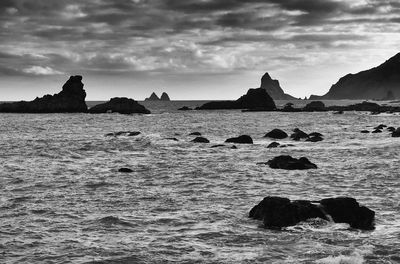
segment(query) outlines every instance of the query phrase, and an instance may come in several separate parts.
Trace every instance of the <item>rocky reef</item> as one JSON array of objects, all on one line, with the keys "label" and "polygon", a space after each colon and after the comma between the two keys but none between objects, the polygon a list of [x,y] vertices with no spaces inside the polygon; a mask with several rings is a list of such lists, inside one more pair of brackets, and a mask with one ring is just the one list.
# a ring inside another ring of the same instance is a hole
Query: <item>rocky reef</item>
[{"label": "rocky reef", "polygon": [[247,93],[235,101],[215,101],[209,102],[195,109],[202,110],[206,110],[227,109],[248,109],[255,110],[272,111],[276,109],[276,106],[274,101],[269,95],[266,90],[261,88],[255,89],[249,89]]},{"label": "rocky reef", "polygon": [[111,113],[130,114],[137,113],[146,114],[150,114],[150,111],[147,109],[142,105],[135,101],[135,100],[124,97],[115,97],[117,98],[113,98],[108,102],[104,103],[94,106],[87,111],[90,113]]},{"label": "rocky reef", "polygon": [[83,87],[82,76],[71,76],[68,81],[64,84],[60,93],[52,95],[46,95],[40,98],[37,98],[32,101],[23,101],[10,103],[6,103],[0,104],[0,112],[17,113],[66,113],[87,112],[87,106],[85,102],[86,93]]}]

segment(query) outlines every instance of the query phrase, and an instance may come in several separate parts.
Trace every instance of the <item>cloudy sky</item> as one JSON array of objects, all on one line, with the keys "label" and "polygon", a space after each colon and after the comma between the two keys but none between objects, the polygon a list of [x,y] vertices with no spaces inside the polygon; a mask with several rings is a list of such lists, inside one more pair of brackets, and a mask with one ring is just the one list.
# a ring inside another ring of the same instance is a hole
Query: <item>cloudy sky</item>
[{"label": "cloudy sky", "polygon": [[396,0],[66,0],[0,0],[0,100],[32,99],[47,93],[57,93],[69,75],[82,74],[89,100],[106,99],[116,96],[125,96],[141,100],[153,92],[167,91],[172,99],[235,99],[252,87],[258,87],[262,74],[268,71],[272,77],[279,80],[284,90],[297,97],[326,93],[332,84],[345,74],[359,71],[378,65],[400,51],[400,1]]}]

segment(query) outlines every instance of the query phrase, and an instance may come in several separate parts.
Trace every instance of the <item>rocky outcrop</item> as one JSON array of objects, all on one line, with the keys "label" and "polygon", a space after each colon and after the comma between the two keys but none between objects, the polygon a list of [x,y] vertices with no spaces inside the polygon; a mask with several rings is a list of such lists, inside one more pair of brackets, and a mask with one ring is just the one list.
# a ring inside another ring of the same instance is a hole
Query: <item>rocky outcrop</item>
[{"label": "rocky outcrop", "polygon": [[0,104],[0,112],[19,113],[64,113],[87,112],[87,106],[85,102],[86,93],[83,88],[84,84],[82,82],[82,76],[71,76],[68,81],[64,84],[60,93],[52,95],[46,95],[42,97],[29,102],[23,101],[11,103],[6,103]]},{"label": "rocky outcrop", "polygon": [[192,140],[192,142],[197,143],[210,143],[210,142],[207,138],[201,137],[196,137],[196,138]]},{"label": "rocky outcrop", "polygon": [[290,135],[290,138],[296,141],[298,141],[302,139],[306,139],[309,138],[309,135],[303,131],[298,128],[295,128],[293,131],[294,133]]},{"label": "rocky outcrop", "polygon": [[298,99],[288,94],[284,93],[283,89],[281,88],[278,80],[275,80],[271,78],[268,72],[262,76],[260,89],[261,88],[265,89],[270,96],[275,100],[296,100]]},{"label": "rocky outcrop", "polygon": [[170,101],[170,98],[168,94],[164,92],[163,92],[160,98],[161,101]]},{"label": "rocky outcrop", "polygon": [[160,101],[160,99],[154,92],[149,96],[151,97],[145,98],[145,101]]},{"label": "rocky outcrop", "polygon": [[276,106],[274,101],[268,94],[265,89],[259,88],[255,89],[249,89],[247,93],[235,101],[217,101],[209,102],[197,108],[199,110],[206,110],[227,109],[256,109],[268,111],[272,111],[276,109]]},{"label": "rocky outcrop", "polygon": [[227,139],[225,142],[226,143],[231,143],[248,144],[253,144],[253,141],[251,137],[247,135],[240,135],[242,136]]},{"label": "rocky outcrop", "polygon": [[321,97],[313,96],[309,99],[332,99],[336,100],[341,99],[378,99],[392,100],[400,97],[400,53],[396,55],[377,67],[354,74],[349,74],[343,77],[335,84],[331,88],[328,93]]},{"label": "rocky outcrop", "polygon": [[303,110],[308,112],[319,111],[325,111],[327,110],[324,103],[320,101],[313,101],[309,103],[303,108]]},{"label": "rocky outcrop", "polygon": [[298,159],[292,157],[288,155],[282,155],[274,158],[266,163],[264,163],[270,166],[268,167],[275,169],[296,170],[317,169],[317,166],[309,161],[306,157],[302,157]]},{"label": "rocky outcrop", "polygon": [[273,129],[264,136],[265,137],[276,139],[283,139],[288,137],[288,134],[282,130],[278,129]]},{"label": "rocky outcrop", "polygon": [[288,198],[269,196],[264,198],[261,202],[252,208],[249,213],[249,217],[258,220],[262,220],[265,228],[272,229],[280,229],[284,227],[293,226],[301,222],[309,219],[318,218],[323,219],[328,221],[332,219],[336,223],[347,223],[353,228],[365,230],[374,230],[374,224],[375,212],[364,206],[360,206],[359,204],[354,198],[342,197],[323,199],[319,201],[314,201],[300,200],[290,201]]},{"label": "rocky outcrop", "polygon": [[185,106],[182,107],[177,110],[183,111],[187,111],[194,110],[192,108]]},{"label": "rocky outcrop", "polygon": [[89,113],[111,113],[130,114],[137,113],[146,114],[150,114],[150,111],[140,104],[134,100],[133,99],[129,99],[125,97],[118,97],[110,99],[110,101],[102,104],[99,104],[89,109]]}]

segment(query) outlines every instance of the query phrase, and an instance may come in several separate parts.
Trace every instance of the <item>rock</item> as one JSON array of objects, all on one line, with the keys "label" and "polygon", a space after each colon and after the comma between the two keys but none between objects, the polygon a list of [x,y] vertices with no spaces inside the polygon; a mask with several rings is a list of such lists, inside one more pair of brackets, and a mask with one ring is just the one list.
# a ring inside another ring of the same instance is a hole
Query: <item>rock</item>
[{"label": "rock", "polygon": [[117,171],[123,173],[131,173],[134,171],[132,169],[126,168],[121,168]]},{"label": "rock", "polygon": [[184,106],[180,108],[177,110],[184,111],[188,111],[193,110],[193,109],[186,106]]},{"label": "rock", "polygon": [[150,97],[146,98],[145,97],[145,101],[160,101],[160,98],[153,92]]},{"label": "rock", "polygon": [[85,102],[86,93],[83,88],[84,84],[82,82],[82,76],[70,76],[69,80],[64,84],[60,93],[52,95],[45,95],[44,97],[38,98],[28,102],[24,101],[9,103],[4,103],[0,104],[0,112],[19,113],[74,113],[87,112],[87,106]]},{"label": "rock", "polygon": [[398,128],[394,131],[392,133],[392,137],[400,137],[400,127]]},{"label": "rock", "polygon": [[312,136],[306,139],[305,141],[310,142],[316,142],[323,141],[323,138],[321,136],[315,135],[316,136]]},{"label": "rock", "polygon": [[266,137],[276,139],[283,139],[288,137],[288,134],[285,132],[279,129],[273,129],[273,130],[267,133],[264,137]]},{"label": "rock", "polygon": [[334,114],[341,114],[345,113],[341,110],[340,111],[336,111],[332,113]]},{"label": "rock", "polygon": [[397,129],[393,127],[389,127],[386,129],[390,132],[393,132]]},{"label": "rock", "polygon": [[271,168],[275,169],[296,170],[317,169],[317,166],[309,161],[306,157],[302,157],[298,159],[292,157],[288,155],[282,155],[277,157],[276,157],[266,163]]},{"label": "rock", "polygon": [[294,131],[293,135],[292,133],[290,137],[291,138],[294,140],[299,141],[299,140],[308,138],[309,136],[308,134],[297,128],[296,128],[292,131]]},{"label": "rock", "polygon": [[313,132],[307,135],[310,137],[315,137],[313,136],[323,137],[323,135],[321,133],[317,132]]},{"label": "rock", "polygon": [[233,138],[230,138],[225,141],[227,143],[231,143],[248,144],[253,144],[253,141],[251,137],[247,135],[241,135],[241,136]]},{"label": "rock", "polygon": [[296,100],[296,98],[288,94],[284,93],[283,89],[281,88],[278,80],[275,80],[271,78],[268,72],[262,76],[261,80],[261,84],[260,88],[265,89],[270,96],[275,100]]},{"label": "rock", "polygon": [[356,74],[349,74],[343,77],[335,84],[331,88],[327,94],[322,97],[324,99],[332,99],[336,100],[343,99],[378,99],[385,98],[389,95],[391,99],[398,98],[400,97],[400,53],[399,53],[382,64],[378,66],[365,71],[360,72]]},{"label": "rock", "polygon": [[180,141],[176,138],[164,138],[167,140],[176,141]]},{"label": "rock", "polygon": [[370,131],[366,130],[363,130],[359,132],[363,133],[370,133]]},{"label": "rock", "polygon": [[371,132],[373,133],[381,133],[383,132],[379,129],[375,129],[375,130]]},{"label": "rock", "polygon": [[202,137],[196,137],[196,138],[192,140],[192,142],[199,143],[207,143],[211,142],[206,138]]},{"label": "rock", "polygon": [[342,197],[336,198],[330,198],[321,200],[320,203],[323,207],[324,211],[331,216],[334,222],[339,223],[346,223],[350,224],[350,227],[360,229],[366,230],[370,230],[374,229],[374,220],[375,212],[364,206],[360,206],[358,202],[354,198]]},{"label": "rock", "polygon": [[211,146],[211,148],[225,147],[224,146],[226,145],[220,144],[216,145]]},{"label": "rock", "polygon": [[303,108],[303,111],[311,112],[314,111],[327,111],[327,110],[324,103],[321,101],[313,101],[309,103]]},{"label": "rock", "polygon": [[373,129],[378,130],[376,129],[381,130],[386,127],[388,127],[386,125],[382,124],[379,125]]},{"label": "rock", "polygon": [[237,149],[237,146],[234,145],[230,148],[233,149]]},{"label": "rock", "polygon": [[136,136],[141,134],[141,132],[137,131],[133,131],[135,132],[130,132],[126,135],[129,136]]},{"label": "rock", "polygon": [[169,95],[165,92],[163,92],[160,98],[161,101],[170,101],[170,99]]},{"label": "rock", "polygon": [[260,88],[256,89],[249,89],[246,95],[242,96],[238,100],[234,101],[217,101],[209,102],[197,108],[197,109],[202,110],[229,109],[250,109],[257,110],[272,111],[276,109],[276,106],[272,98],[268,94],[265,89]]},{"label": "rock", "polygon": [[128,136],[136,136],[141,134],[141,132],[137,131],[132,131],[134,132],[128,131],[117,131],[119,132],[114,132],[105,134],[105,136],[119,136],[123,135]]},{"label": "rock", "polygon": [[193,132],[188,135],[192,136],[199,136],[203,135],[199,132]]},{"label": "rock", "polygon": [[281,145],[277,142],[273,142],[271,143],[266,147],[269,148],[276,148]]},{"label": "rock", "polygon": [[143,106],[139,104],[139,103],[132,99],[129,99],[125,97],[114,97],[116,98],[111,98],[110,101],[105,103],[96,105],[89,109],[89,113],[106,113],[113,112],[123,114],[130,114],[137,113],[146,114],[150,114],[150,111]]},{"label": "rock", "polygon": [[374,229],[374,222],[375,212],[364,206],[360,206],[356,200],[352,198],[342,197],[324,199],[320,201],[315,201],[299,200],[291,201],[287,198],[270,196],[264,198],[261,202],[252,208],[249,213],[249,217],[258,220],[262,220],[265,228],[274,229],[280,229],[284,227],[292,226],[309,219],[319,218],[321,219],[328,220],[332,219],[335,223],[347,223],[353,228],[365,230],[370,230]]}]

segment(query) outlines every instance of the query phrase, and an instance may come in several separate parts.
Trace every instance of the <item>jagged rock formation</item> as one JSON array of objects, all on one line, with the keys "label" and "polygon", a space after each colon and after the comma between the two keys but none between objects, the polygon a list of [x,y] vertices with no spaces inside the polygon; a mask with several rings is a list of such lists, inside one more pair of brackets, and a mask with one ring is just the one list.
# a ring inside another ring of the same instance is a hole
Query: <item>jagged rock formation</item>
[{"label": "jagged rock formation", "polygon": [[399,53],[377,67],[354,74],[349,74],[343,77],[335,84],[331,88],[328,93],[323,96],[311,96],[309,100],[324,99],[379,99],[391,100],[400,98],[400,53]]},{"label": "jagged rock formation", "polygon": [[27,102],[23,101],[11,103],[6,103],[0,104],[0,112],[19,113],[62,113],[85,112],[87,111],[87,106],[85,102],[86,93],[83,88],[84,84],[82,82],[82,76],[71,76],[68,81],[64,84],[60,93],[52,95],[46,95],[40,98],[37,98],[32,101]]},{"label": "jagged rock formation", "polygon": [[281,88],[278,80],[275,80],[271,78],[268,72],[262,76],[261,80],[261,84],[260,88],[261,88],[265,89],[270,96],[275,100],[296,100],[298,99],[288,94],[284,93],[283,89]]},{"label": "jagged rock formation", "polygon": [[160,98],[161,101],[170,101],[170,98],[168,94],[164,92],[163,92]]},{"label": "jagged rock formation", "polygon": [[89,113],[108,113],[113,112],[123,114],[130,114],[135,113],[150,114],[150,111],[143,106],[139,104],[139,103],[132,99],[129,99],[125,97],[118,97],[110,99],[110,101],[102,104],[99,104],[93,107],[88,110]]},{"label": "jagged rock formation", "polygon": [[290,201],[288,198],[269,196],[263,199],[260,203],[253,207],[249,213],[249,217],[258,220],[262,220],[265,228],[274,229],[280,229],[289,226],[293,226],[303,221],[314,218],[320,218],[328,221],[332,219],[336,223],[348,223],[353,228],[365,230],[374,230],[374,224],[375,212],[372,210],[364,206],[360,206],[356,199],[348,197],[340,197],[323,199],[319,201],[314,201],[300,200]]},{"label": "jagged rock formation", "polygon": [[255,89],[249,89],[246,95],[241,97],[235,101],[217,101],[209,102],[195,109],[203,110],[230,109],[258,109],[268,111],[276,110],[276,106],[274,101],[268,94],[265,89],[261,88]]},{"label": "jagged rock formation", "polygon": [[145,97],[145,101],[158,101],[161,99],[153,92],[150,97],[146,98]]}]

